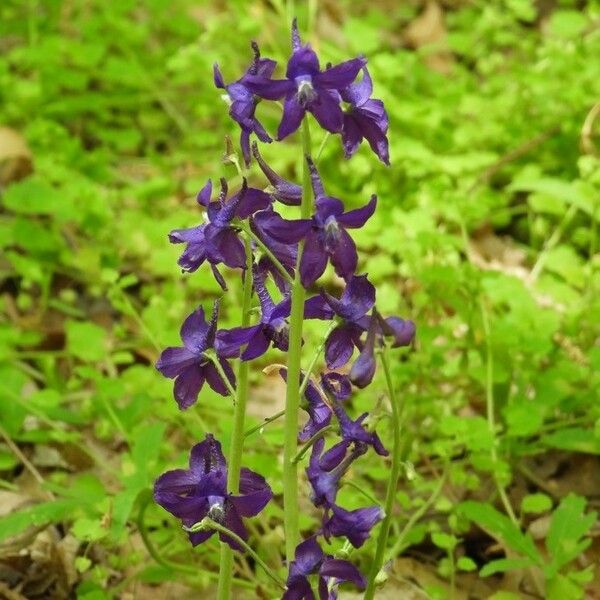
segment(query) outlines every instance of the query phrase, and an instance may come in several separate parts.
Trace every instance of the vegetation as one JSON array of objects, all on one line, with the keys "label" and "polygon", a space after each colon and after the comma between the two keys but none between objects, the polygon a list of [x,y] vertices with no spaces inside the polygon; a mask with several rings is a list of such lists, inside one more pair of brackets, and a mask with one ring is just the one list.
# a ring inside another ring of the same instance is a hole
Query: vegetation
[{"label": "vegetation", "polygon": [[[364,147],[346,163],[338,137],[323,138],[319,169],[331,193],[359,206],[375,191],[380,201],[375,216],[356,235],[364,271],[377,286],[379,311],[409,317],[418,325],[415,348],[395,354],[390,373],[403,407],[403,465],[387,552],[389,590],[431,598],[581,598],[598,583],[597,505],[600,494],[600,260],[597,223],[600,216],[600,2],[511,0],[420,2],[296,2],[300,23],[312,28],[320,55],[334,63],[360,53],[368,54],[370,73],[390,115],[390,168],[376,162]],[[7,0],[0,7],[0,593],[12,598],[168,598],[215,589],[219,562],[217,539],[193,549],[173,519],[152,502],[150,491],[158,473],[186,463],[189,448],[211,430],[229,448],[233,410],[230,400],[204,388],[198,403],[183,416],[172,398],[172,384],[153,368],[162,348],[178,344],[178,327],[192,307],[222,295],[209,270],[182,276],[175,265],[180,249],[166,243],[169,230],[196,225],[202,218],[194,197],[208,177],[238,177],[220,158],[226,146],[217,132],[238,133],[212,80],[212,65],[217,60],[227,82],[238,76],[252,58],[247,39],[257,39],[264,54],[284,63],[289,49],[287,11],[282,1],[148,0],[137,2]],[[276,372],[251,369],[248,435],[243,465],[267,476],[275,497],[257,521],[248,520],[253,547],[264,562],[284,575],[281,448],[283,423],[263,421],[281,410],[286,392]],[[347,508],[362,506],[366,495],[382,503],[390,466],[368,454],[357,465],[339,495]],[[237,557],[234,583],[240,596],[277,598],[277,589],[253,559]],[[371,387],[351,397],[355,412],[379,411],[381,440],[391,442],[384,373],[379,371]],[[283,144],[262,150],[272,168],[300,182],[296,147]],[[234,279],[220,309],[224,326],[239,325],[242,285]],[[351,558],[367,573],[375,546],[368,541]],[[318,517],[309,504],[300,507],[300,529],[314,530]],[[306,348],[318,345],[317,324],[305,322]],[[274,132],[281,113],[265,107],[261,119]],[[281,352],[270,350],[259,367],[284,362]],[[341,282],[331,273],[328,288],[339,292]]]}]

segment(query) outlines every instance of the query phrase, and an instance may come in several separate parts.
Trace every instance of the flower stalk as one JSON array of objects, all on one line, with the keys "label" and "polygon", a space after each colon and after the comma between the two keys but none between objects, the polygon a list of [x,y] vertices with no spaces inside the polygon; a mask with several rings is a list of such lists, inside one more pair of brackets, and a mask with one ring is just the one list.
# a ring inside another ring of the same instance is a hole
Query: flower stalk
[{"label": "flower stalk", "polygon": [[[291,307],[289,331],[288,369],[284,426],[283,477],[284,523],[286,542],[286,557],[288,562],[292,562],[299,539],[298,471],[297,465],[294,461],[297,452],[298,418],[300,399],[301,352],[304,315],[304,305],[306,293],[301,281],[300,266],[304,245],[303,241],[299,241],[297,261],[291,297]],[[310,155],[311,147],[310,130],[307,116],[302,123],[303,176],[302,197],[300,211],[302,219],[310,217],[312,207],[310,173],[306,159]]]},{"label": "flower stalk", "polygon": [[[227,480],[227,488],[230,493],[237,494],[239,490],[240,474],[244,441],[244,432],[248,390],[249,362],[240,360],[238,368],[236,402],[234,406],[234,418],[229,455],[229,466]],[[233,550],[226,544],[221,541],[219,578],[217,594],[218,600],[228,600],[231,594],[233,570]],[[253,289],[252,276],[253,255],[250,241],[247,237],[245,241],[246,261],[246,267],[244,279],[242,306],[242,327],[249,326],[252,294]]]},{"label": "flower stalk", "polygon": [[391,453],[391,464],[390,475],[387,486],[384,507],[385,515],[381,525],[374,559],[372,563],[368,578],[367,588],[363,600],[373,600],[375,590],[376,578],[382,566],[392,519],[392,514],[400,471],[401,459],[401,428],[402,408],[397,397],[390,370],[387,348],[385,344],[378,354],[379,354],[386,381],[392,412],[393,445]]}]

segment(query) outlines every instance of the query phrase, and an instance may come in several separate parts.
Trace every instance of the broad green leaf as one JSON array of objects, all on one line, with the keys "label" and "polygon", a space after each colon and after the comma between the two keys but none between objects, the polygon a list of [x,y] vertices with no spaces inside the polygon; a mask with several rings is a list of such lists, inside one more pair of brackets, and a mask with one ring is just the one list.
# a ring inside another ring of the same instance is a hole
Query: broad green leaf
[{"label": "broad green leaf", "polygon": [[597,512],[584,514],[586,503],[584,498],[570,493],[559,505],[553,513],[546,541],[546,546],[552,559],[548,569],[551,574],[555,574],[564,566],[579,556],[590,544],[592,540],[584,538],[596,520]]},{"label": "broad green leaf", "polygon": [[494,560],[486,564],[480,571],[481,577],[486,577],[498,573],[515,570],[524,569],[532,566],[532,561],[527,558],[506,558]]},{"label": "broad green leaf", "polygon": [[582,428],[565,428],[544,436],[543,435],[542,441],[547,447],[592,454],[596,455],[600,454],[600,439],[596,436],[594,431]]},{"label": "broad green leaf", "polygon": [[106,344],[106,332],[102,327],[90,322],[69,321],[66,323],[67,345],[68,350],[76,357],[82,360],[91,362],[101,360],[107,355],[108,351]]},{"label": "broad green leaf", "polygon": [[457,512],[475,523],[493,536],[497,537],[513,550],[528,558],[533,562],[538,564],[543,561],[532,539],[528,534],[524,534],[508,517],[498,511],[490,505],[481,502],[471,501],[467,501],[458,505]]},{"label": "broad green leaf", "polygon": [[42,503],[33,506],[7,515],[0,518],[0,541],[19,534],[29,527],[35,526],[39,526],[71,519],[74,515],[74,510],[81,504],[77,501],[72,499],[61,499]]}]

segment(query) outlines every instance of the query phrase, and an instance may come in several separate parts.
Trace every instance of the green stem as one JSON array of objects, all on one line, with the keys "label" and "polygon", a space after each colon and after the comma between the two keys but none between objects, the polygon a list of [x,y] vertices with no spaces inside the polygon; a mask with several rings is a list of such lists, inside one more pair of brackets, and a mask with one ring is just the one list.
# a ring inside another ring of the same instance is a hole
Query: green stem
[{"label": "green stem", "polygon": [[260,248],[264,252],[279,271],[286,281],[291,285],[293,284],[293,280],[289,273],[286,269],[268,247],[251,229],[247,224],[239,224],[239,226]]},{"label": "green stem", "polygon": [[[286,409],[284,427],[283,476],[284,524],[286,543],[286,557],[289,564],[294,558],[295,549],[299,539],[299,522],[297,466],[293,461],[297,451],[297,434],[300,399],[301,352],[304,305],[306,293],[300,279],[300,264],[304,247],[303,240],[299,244],[294,280],[291,297],[291,307],[287,369]],[[310,217],[312,210],[310,175],[306,158],[310,153],[310,132],[308,120],[305,116],[302,126],[302,138],[303,186],[301,208],[301,218],[306,219]]]},{"label": "green stem", "polygon": [[244,434],[245,438],[253,434],[257,431],[261,430],[264,426],[280,418],[285,415],[285,410],[281,410],[273,415],[264,419],[261,423],[247,430]]},{"label": "green stem", "polygon": [[299,390],[300,398],[304,394],[317,361],[325,345],[327,339],[329,335],[338,324],[336,320],[333,320],[330,325],[326,331],[309,364],[307,368]]},{"label": "green stem", "polygon": [[333,425],[328,425],[318,431],[306,441],[293,459],[292,463],[296,464],[300,461],[313,444],[322,437],[328,432],[334,429]]},{"label": "green stem", "polygon": [[[244,430],[248,392],[249,362],[240,360],[238,368],[236,401],[234,409],[234,419],[229,454],[227,484],[227,488],[230,493],[237,494],[239,490],[241,464],[244,440]],[[219,579],[217,594],[218,600],[228,600],[231,595],[233,564],[233,552],[227,543],[221,543]],[[253,257],[250,241],[247,237],[245,241],[246,259],[245,279],[244,281],[242,307],[242,327],[247,327],[250,322],[250,314],[253,285],[252,275]]]},{"label": "green stem", "polygon": [[237,393],[224,371],[220,362],[217,356],[212,352],[207,351],[204,355],[212,362],[214,366],[226,387],[229,393],[235,401]]},{"label": "green stem", "polygon": [[388,559],[393,559],[401,553],[404,549],[404,541],[414,526],[423,516],[436,501],[442,491],[448,475],[448,469],[447,467],[443,475],[440,479],[433,493],[421,507],[413,513],[398,536],[391,550],[387,555]]},{"label": "green stem", "polygon": [[384,347],[380,353],[381,361],[386,381],[392,412],[393,446],[391,455],[392,459],[390,474],[387,487],[384,507],[385,515],[379,533],[375,555],[369,574],[367,588],[365,593],[364,600],[373,600],[375,589],[375,580],[383,564],[383,560],[392,519],[392,514],[396,493],[397,484],[399,477],[401,461],[401,441],[400,434],[402,409],[397,398],[392,380],[388,361],[387,348]]},{"label": "green stem", "polygon": [[208,529],[212,529],[230,538],[246,551],[265,572],[281,589],[285,590],[287,585],[280,579],[262,559],[244,540],[235,533],[222,525],[214,521],[207,516],[198,523],[189,528],[184,527],[185,530],[189,532],[204,531]]}]

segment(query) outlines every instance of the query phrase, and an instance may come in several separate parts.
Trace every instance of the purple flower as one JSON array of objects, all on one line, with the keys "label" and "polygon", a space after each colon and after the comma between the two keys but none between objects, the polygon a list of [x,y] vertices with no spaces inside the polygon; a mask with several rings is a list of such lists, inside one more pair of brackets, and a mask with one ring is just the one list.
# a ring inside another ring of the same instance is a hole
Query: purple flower
[{"label": "purple flower", "polygon": [[180,334],[183,343],[183,347],[170,347],[164,350],[156,363],[156,367],[164,376],[175,380],[174,387],[174,397],[178,404],[180,409],[186,409],[196,402],[200,391],[206,381],[214,391],[224,396],[229,394],[228,389],[218,372],[214,364],[206,354],[207,350],[212,350],[231,384],[235,386],[235,376],[229,364],[225,359],[234,355],[215,347],[216,326],[219,302],[215,302],[210,323],[206,322],[203,307],[199,308],[188,316],[181,327]]},{"label": "purple flower", "polygon": [[376,365],[374,352],[377,341],[381,344],[383,336],[392,338],[391,348],[410,345],[414,337],[416,329],[413,320],[404,320],[398,317],[390,317],[384,320],[375,309],[373,309],[367,333],[367,338],[359,356],[352,366],[350,373],[350,379],[358,388],[363,388],[370,384],[375,373]]},{"label": "purple flower", "polygon": [[361,337],[367,327],[370,320],[366,313],[375,305],[375,288],[368,280],[366,275],[354,276],[348,282],[339,300],[322,291],[320,295],[312,297],[306,301],[304,311],[305,318],[332,319],[337,316],[341,321],[332,331],[327,338],[325,346],[325,357],[328,368],[339,368],[348,362],[353,354],[354,348],[362,349]]},{"label": "purple flower", "polygon": [[377,99],[371,99],[372,89],[372,81],[366,67],[364,67],[362,80],[349,86],[341,91],[341,98],[350,105],[343,115],[342,141],[346,157],[349,158],[355,153],[363,139],[367,140],[373,151],[383,163],[389,166],[389,156],[388,141],[386,136],[389,124],[387,114],[383,102]]},{"label": "purple flower", "polygon": [[275,172],[264,160],[260,154],[257,143],[253,143],[252,148],[252,152],[262,171],[272,187],[269,191],[273,197],[287,205],[301,205],[302,187],[296,184],[284,179]]},{"label": "purple flower", "polygon": [[240,143],[246,165],[250,164],[251,159],[249,138],[251,133],[255,133],[260,140],[269,144],[272,140],[255,116],[255,112],[259,99],[247,86],[248,77],[259,77],[270,78],[275,68],[276,62],[269,59],[261,59],[258,45],[253,41],[251,45],[254,52],[254,60],[240,79],[229,85],[225,84],[221,73],[216,62],[213,69],[215,87],[226,90],[226,99],[229,105],[229,115],[241,126]]},{"label": "purple flower", "polygon": [[[337,594],[335,587],[342,582],[352,582],[361,590],[367,585],[365,579],[355,566],[348,561],[334,558],[324,553],[313,536],[312,537],[298,544],[295,554],[295,559],[290,563],[286,590],[281,600],[316,600],[309,578],[314,575],[318,576],[318,588],[319,600],[335,600]],[[329,590],[330,584],[334,586]]]},{"label": "purple flower", "polygon": [[367,431],[363,425],[364,420],[369,416],[367,412],[360,415],[357,420],[352,420],[345,411],[338,401],[333,401],[333,411],[339,423],[342,441],[332,448],[332,450],[338,447],[344,453],[351,443],[357,443],[367,446],[372,446],[376,453],[382,456],[386,456],[390,453],[384,447],[378,435],[375,431]]},{"label": "purple flower", "polygon": [[311,112],[321,126],[328,131],[335,133],[341,131],[343,126],[343,115],[340,105],[340,92],[352,83],[361,69],[367,63],[364,58],[352,59],[321,71],[318,57],[309,45],[302,45],[298,32],[296,19],[292,26],[292,55],[287,65],[286,79],[274,80],[264,76],[248,76],[246,85],[255,94],[265,99],[276,100],[285,97],[283,115],[278,131],[278,139],[281,140],[297,130],[306,112]]},{"label": "purple flower", "polygon": [[219,344],[231,354],[237,354],[241,346],[247,345],[241,356],[242,360],[252,360],[264,354],[272,341],[274,347],[286,352],[288,348],[288,326],[286,320],[290,312],[290,298],[286,297],[278,305],[274,304],[265,285],[263,277],[255,266],[253,272],[254,289],[259,297],[262,316],[259,324],[248,327],[241,327],[220,331],[218,335]]},{"label": "purple flower", "polygon": [[170,242],[175,243],[186,243],[186,248],[177,263],[186,271],[193,272],[206,260],[214,266],[222,263],[231,268],[245,268],[246,261],[244,245],[238,236],[238,232],[232,224],[234,218],[245,219],[255,212],[266,209],[271,203],[269,195],[258,189],[248,188],[245,179],[240,191],[227,200],[227,183],[222,179],[219,200],[211,202],[212,184],[210,179],[198,194],[197,202],[207,209],[208,222],[193,228],[174,230],[169,234]]},{"label": "purple flower", "polygon": [[[304,392],[304,400],[300,406],[308,413],[309,418],[300,431],[298,435],[298,441],[305,442],[325,427],[331,422],[332,410],[326,395],[319,385],[311,378],[308,383]],[[278,372],[285,382],[287,382],[287,368],[281,367]],[[305,374],[301,373],[299,379],[299,384],[303,381]],[[323,384],[325,375],[321,378],[321,384]]]},{"label": "purple flower", "polygon": [[[207,434],[205,440],[192,447],[189,460],[189,469],[179,469],[166,472],[157,479],[154,486],[154,497],[156,502],[173,515],[182,520],[184,526],[190,527],[207,516],[235,533],[244,540],[249,537],[243,524],[242,517],[256,516],[268,503],[272,497],[272,491],[263,477],[246,468],[241,469],[240,482],[240,492],[237,496],[226,492],[227,468],[220,444],[211,434]],[[195,546],[205,541],[213,535],[214,529],[188,533],[191,543]],[[219,534],[220,539],[229,544],[233,549],[242,550],[228,535]]]},{"label": "purple flower", "polygon": [[326,196],[318,173],[311,159],[307,158],[311,172],[311,178],[316,201],[316,212],[311,219],[286,220],[274,211],[261,211],[255,214],[253,220],[255,224],[271,238],[283,243],[294,243],[304,239],[305,243],[300,266],[300,270],[302,285],[306,288],[313,284],[323,273],[329,259],[338,275],[347,280],[355,273],[358,260],[356,246],[346,229],[361,228],[375,211],[377,199],[374,194],[369,202],[361,208],[345,212],[342,201],[333,197]]},{"label": "purple flower", "polygon": [[329,450],[323,453],[325,440],[321,438],[313,444],[309,465],[306,469],[307,475],[313,489],[311,500],[316,507],[322,506],[329,507],[334,505],[339,485],[339,481],[355,459],[367,451],[367,445],[359,443],[355,443],[349,453],[346,452],[347,446],[337,444]]},{"label": "purple flower", "polygon": [[336,505],[331,507],[331,516],[323,523],[323,534],[328,541],[330,537],[346,537],[355,548],[361,547],[368,538],[373,527],[384,518],[385,514],[383,510],[377,506],[362,508],[356,510],[348,511]]}]

